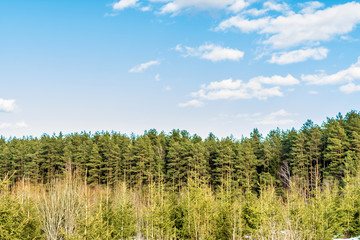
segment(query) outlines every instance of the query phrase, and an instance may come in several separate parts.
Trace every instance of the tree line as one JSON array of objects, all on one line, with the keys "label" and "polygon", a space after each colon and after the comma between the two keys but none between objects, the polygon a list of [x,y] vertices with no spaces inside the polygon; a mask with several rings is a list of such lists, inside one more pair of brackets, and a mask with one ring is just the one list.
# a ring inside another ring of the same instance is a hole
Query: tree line
[{"label": "tree line", "polygon": [[309,191],[327,179],[334,178],[341,181],[347,172],[353,172],[358,168],[360,153],[360,112],[352,111],[343,116],[339,114],[334,118],[329,118],[319,127],[309,119],[298,132],[294,129],[284,131],[279,129],[270,131],[268,135],[263,137],[256,128],[248,137],[237,140],[232,137],[219,139],[211,133],[204,140],[197,135],[190,135],[187,131],[174,130],[168,134],[152,129],[139,136],[131,135],[130,137],[116,132],[99,132],[91,134],[85,132],[66,135],[44,135],[40,138],[27,137],[23,138],[0,139],[0,178],[10,174],[14,183],[24,178],[36,183],[47,183],[64,176],[64,172],[70,171],[82,177],[87,177],[87,182],[92,185],[99,184],[113,185],[119,182],[124,182],[129,186],[140,186],[149,184],[160,180],[165,182],[169,188],[180,190],[187,182],[191,178],[201,179],[215,188],[226,183],[246,189],[258,190],[258,186],[265,184],[272,184],[285,187],[289,184],[289,179],[294,177],[299,178],[305,191]]},{"label": "tree line", "polygon": [[360,112],[352,111],[343,116],[339,114],[333,118],[328,118],[320,127],[309,120],[298,130],[273,130],[263,137],[256,128],[250,135],[239,140],[230,137],[219,139],[210,133],[205,140],[196,135],[191,135],[186,131],[174,130],[168,134],[150,130],[139,136],[128,136],[116,132],[78,133],[67,135],[44,135],[40,138],[0,138],[0,239],[162,239],[332,239],[342,237],[356,236],[360,234],[360,137]]}]

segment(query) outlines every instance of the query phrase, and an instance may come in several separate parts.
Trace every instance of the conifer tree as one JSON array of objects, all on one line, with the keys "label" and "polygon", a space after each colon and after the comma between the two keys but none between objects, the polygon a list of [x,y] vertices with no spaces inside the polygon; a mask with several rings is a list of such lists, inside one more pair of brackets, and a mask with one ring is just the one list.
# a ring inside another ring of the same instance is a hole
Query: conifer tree
[{"label": "conifer tree", "polygon": [[253,190],[256,186],[257,177],[256,167],[258,163],[256,156],[254,153],[251,142],[249,139],[244,139],[239,146],[239,155],[237,156],[236,163],[237,172],[238,180],[240,184],[241,187],[247,191],[249,191]]},{"label": "conifer tree", "polygon": [[270,131],[263,144],[264,157],[259,162],[258,167],[260,175],[259,177],[260,183],[271,184],[276,182],[277,176],[280,168],[281,162],[282,147],[281,134],[279,129]]},{"label": "conifer tree", "polygon": [[133,172],[136,176],[136,181],[140,186],[140,187],[144,184],[152,182],[155,175],[154,153],[152,148],[151,145],[150,139],[146,136],[142,136],[136,140],[133,150],[134,152],[134,165]]},{"label": "conifer tree", "polygon": [[340,180],[344,175],[344,161],[345,155],[347,148],[347,139],[344,128],[342,127],[342,123],[336,119],[328,119],[328,123],[326,125],[326,146],[325,150],[324,159],[326,171],[324,175],[325,177],[332,176]]},{"label": "conifer tree", "polygon": [[208,137],[205,139],[204,144],[207,154],[208,171],[210,174],[210,182],[213,186],[214,185],[218,178],[218,169],[215,168],[215,165],[219,156],[219,142],[218,140],[213,133],[210,133]]},{"label": "conifer tree", "polygon": [[101,156],[99,152],[99,149],[96,143],[93,143],[92,146],[91,151],[89,156],[89,160],[87,165],[88,169],[89,176],[88,177],[88,183],[92,185],[100,184],[101,178],[101,168],[102,164],[101,160]]}]

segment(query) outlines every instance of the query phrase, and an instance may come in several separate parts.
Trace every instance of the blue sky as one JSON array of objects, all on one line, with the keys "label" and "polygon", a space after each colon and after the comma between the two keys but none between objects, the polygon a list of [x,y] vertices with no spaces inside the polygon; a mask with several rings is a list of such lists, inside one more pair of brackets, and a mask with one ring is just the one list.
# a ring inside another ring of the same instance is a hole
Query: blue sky
[{"label": "blue sky", "polygon": [[204,137],[211,131],[220,138],[232,134],[236,137],[247,136],[255,127],[265,134],[270,130],[278,127],[282,129],[299,128],[309,118],[320,125],[328,117],[354,110],[360,110],[360,1],[324,1],[318,2],[235,0],[123,0],[119,1],[83,0],[40,0],[26,1],[1,0],[0,8],[0,135],[7,137],[40,136],[44,133],[48,134],[106,130],[140,134],[151,128],[167,132],[173,129],[184,129]]}]

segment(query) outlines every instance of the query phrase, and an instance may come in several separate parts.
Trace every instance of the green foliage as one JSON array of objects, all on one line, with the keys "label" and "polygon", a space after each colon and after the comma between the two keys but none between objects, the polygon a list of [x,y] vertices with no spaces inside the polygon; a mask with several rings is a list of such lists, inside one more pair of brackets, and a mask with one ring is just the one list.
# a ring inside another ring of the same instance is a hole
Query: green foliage
[{"label": "green foliage", "polygon": [[[256,239],[330,239],[336,236],[353,236],[360,233],[360,184],[359,180],[360,160],[360,112],[352,111],[343,117],[340,113],[336,118],[329,118],[320,127],[309,120],[297,131],[293,129],[285,131],[278,129],[271,131],[264,138],[256,128],[248,137],[237,140],[232,137],[218,139],[211,132],[205,140],[196,135],[191,135],[186,131],[174,130],[168,134],[152,129],[139,136],[127,136],[116,132],[78,133],[67,135],[44,135],[40,138],[6,139],[0,137],[0,178],[12,175],[11,181],[1,182],[0,207],[0,239],[128,239],[135,238],[158,239],[241,239],[247,236]],[[38,193],[19,193],[26,183],[37,189]],[[76,181],[81,182],[81,186],[76,185]]]},{"label": "green foliage", "polygon": [[37,214],[31,202],[27,202],[21,203],[20,199],[7,195],[2,195],[0,198],[0,239],[9,240],[35,239],[42,239],[42,235],[40,226],[40,222]]}]

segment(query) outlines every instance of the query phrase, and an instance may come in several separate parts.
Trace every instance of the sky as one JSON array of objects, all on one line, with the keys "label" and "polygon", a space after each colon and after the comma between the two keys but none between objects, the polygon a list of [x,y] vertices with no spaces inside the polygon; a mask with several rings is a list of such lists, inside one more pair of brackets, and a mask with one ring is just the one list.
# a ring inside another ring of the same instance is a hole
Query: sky
[{"label": "sky", "polygon": [[126,134],[143,134],[145,130],[154,129],[168,133],[173,129],[181,129],[205,137],[211,132],[220,138],[232,135],[236,138],[247,137],[255,127],[265,135],[272,129],[299,129],[308,118],[320,125],[329,117],[360,109],[360,1],[321,1],[195,0],[61,0],[0,0],[0,135],[6,138],[28,136],[39,137],[43,134],[107,131],[114,131]]}]

